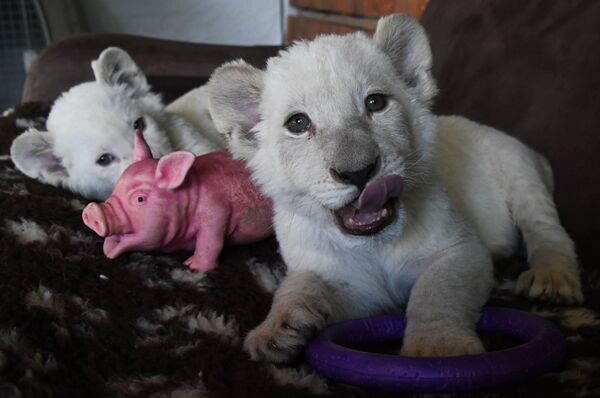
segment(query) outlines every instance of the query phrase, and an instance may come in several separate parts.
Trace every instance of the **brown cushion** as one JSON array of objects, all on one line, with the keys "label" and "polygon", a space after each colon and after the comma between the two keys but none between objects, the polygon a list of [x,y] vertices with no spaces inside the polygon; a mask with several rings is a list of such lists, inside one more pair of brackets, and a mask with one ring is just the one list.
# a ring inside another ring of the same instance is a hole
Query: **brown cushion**
[{"label": "brown cushion", "polygon": [[167,103],[193,88],[205,83],[214,69],[223,63],[238,58],[243,58],[255,66],[263,67],[267,58],[276,54],[280,47],[274,46],[262,46],[250,47],[181,42],[121,34],[83,34],[65,38],[51,45],[42,52],[28,73],[22,96],[22,102],[39,101],[53,102],[64,90],[85,81],[94,80],[90,62],[99,56],[102,50],[110,46],[120,47],[129,53],[137,64],[145,73],[154,91],[161,93]]},{"label": "brown cushion", "polygon": [[550,160],[555,174],[555,198],[563,224],[575,240],[583,267],[593,267],[600,263],[600,255],[595,246],[600,240],[600,155],[600,24],[600,1],[494,0],[431,0],[422,21],[430,37],[434,59],[434,73],[440,89],[435,111],[444,114],[459,114],[508,132],[536,149]]}]

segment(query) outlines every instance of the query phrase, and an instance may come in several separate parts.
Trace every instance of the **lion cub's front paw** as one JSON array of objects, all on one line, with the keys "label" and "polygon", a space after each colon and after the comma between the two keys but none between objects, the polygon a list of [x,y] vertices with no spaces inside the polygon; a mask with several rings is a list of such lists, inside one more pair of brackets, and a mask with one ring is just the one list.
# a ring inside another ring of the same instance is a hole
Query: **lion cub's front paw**
[{"label": "lion cub's front paw", "polygon": [[288,362],[293,358],[300,354],[306,342],[306,338],[302,334],[291,328],[284,325],[277,327],[273,327],[263,323],[249,333],[244,342],[244,348],[249,354],[252,360],[259,361],[265,361],[277,363]]},{"label": "lion cub's front paw", "polygon": [[254,361],[265,361],[277,363],[288,362],[301,353],[309,338],[325,325],[326,315],[304,305],[288,309],[284,314],[269,314],[265,321],[249,333],[244,342],[244,347]]},{"label": "lion cub's front paw", "polygon": [[581,288],[581,284],[577,273],[566,267],[560,266],[540,266],[524,272],[518,278],[516,289],[517,294],[525,295],[532,299],[558,304],[563,304],[582,303],[584,299]]},{"label": "lion cub's front paw", "polygon": [[474,331],[468,330],[438,330],[432,331],[432,329],[427,330],[415,329],[416,330],[406,332],[400,354],[403,356],[414,357],[443,357],[465,355],[473,355],[485,352],[484,347]]}]

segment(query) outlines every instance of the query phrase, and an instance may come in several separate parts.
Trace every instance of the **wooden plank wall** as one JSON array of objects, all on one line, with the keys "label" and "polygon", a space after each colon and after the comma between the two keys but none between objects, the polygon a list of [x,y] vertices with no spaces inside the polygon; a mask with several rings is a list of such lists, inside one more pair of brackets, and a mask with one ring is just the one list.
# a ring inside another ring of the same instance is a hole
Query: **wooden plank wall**
[{"label": "wooden plank wall", "polygon": [[289,16],[286,37],[288,43],[298,39],[311,39],[322,33],[331,33],[342,34],[360,30],[370,33],[374,32],[378,17],[397,12],[409,13],[419,19],[429,0],[301,0],[290,0],[290,4],[297,8],[297,14]]}]

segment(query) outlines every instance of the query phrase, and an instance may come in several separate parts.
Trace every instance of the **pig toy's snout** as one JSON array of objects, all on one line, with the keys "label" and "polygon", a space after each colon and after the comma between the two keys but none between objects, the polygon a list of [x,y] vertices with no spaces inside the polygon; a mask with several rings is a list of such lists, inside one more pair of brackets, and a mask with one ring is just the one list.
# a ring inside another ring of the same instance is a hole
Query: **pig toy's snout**
[{"label": "pig toy's snout", "polygon": [[99,204],[95,203],[89,203],[83,211],[82,217],[85,224],[87,226],[99,235],[99,236],[104,237],[107,235],[108,229],[106,218],[102,208]]}]

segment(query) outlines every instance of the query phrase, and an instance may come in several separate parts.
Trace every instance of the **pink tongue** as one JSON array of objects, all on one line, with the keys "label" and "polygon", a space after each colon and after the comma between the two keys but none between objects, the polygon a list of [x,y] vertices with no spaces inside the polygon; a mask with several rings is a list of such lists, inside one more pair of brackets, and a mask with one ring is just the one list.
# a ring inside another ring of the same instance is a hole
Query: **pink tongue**
[{"label": "pink tongue", "polygon": [[387,201],[391,198],[399,197],[401,195],[403,188],[403,178],[398,175],[388,175],[370,182],[362,192],[357,201],[358,202],[356,207],[359,213],[372,213],[381,210]]}]

